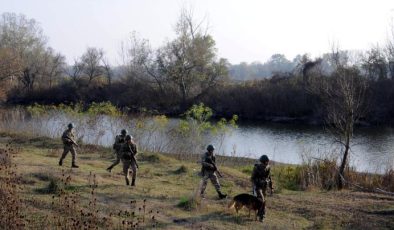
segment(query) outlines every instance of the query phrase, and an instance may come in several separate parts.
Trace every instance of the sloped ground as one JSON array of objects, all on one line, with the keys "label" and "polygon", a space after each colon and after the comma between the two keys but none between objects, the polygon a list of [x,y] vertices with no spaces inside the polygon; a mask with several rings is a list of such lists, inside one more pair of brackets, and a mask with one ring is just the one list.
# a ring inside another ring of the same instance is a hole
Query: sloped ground
[{"label": "sloped ground", "polygon": [[[38,137],[33,138],[19,135],[0,134],[0,148],[4,148],[6,143],[11,142],[13,147],[18,150],[13,160],[17,165],[17,171],[21,178],[22,188],[21,195],[25,206],[26,216],[32,220],[27,228],[38,229],[52,224],[56,226],[56,215],[76,215],[65,211],[68,207],[62,207],[57,195],[58,191],[50,185],[51,181],[61,181],[69,176],[69,183],[65,189],[66,193],[75,195],[79,207],[90,208],[92,199],[92,185],[96,180],[97,186],[94,190],[94,195],[98,218],[113,218],[110,226],[99,226],[99,228],[126,228],[121,223],[122,218],[114,219],[115,216],[122,216],[124,211],[135,212],[134,216],[143,217],[139,229],[149,228],[172,229],[394,229],[394,197],[346,190],[341,192],[303,191],[292,191],[284,190],[268,198],[266,220],[262,223],[253,221],[245,211],[236,217],[234,210],[228,210],[227,205],[231,198],[219,201],[212,185],[208,185],[206,200],[194,199],[200,180],[198,173],[201,166],[193,161],[180,161],[171,155],[144,153],[139,156],[139,168],[136,188],[124,186],[124,178],[121,172],[121,165],[115,167],[111,174],[104,169],[110,165],[113,156],[110,149],[94,146],[82,146],[79,150],[78,162],[80,169],[70,169],[70,155],[61,167],[57,165],[62,149],[61,141]],[[224,191],[232,196],[250,191],[249,175],[240,171],[239,167],[221,166],[221,170],[225,177],[220,179]],[[191,202],[191,208],[178,207],[178,203]],[[62,225],[50,228],[60,229],[66,225]]]}]

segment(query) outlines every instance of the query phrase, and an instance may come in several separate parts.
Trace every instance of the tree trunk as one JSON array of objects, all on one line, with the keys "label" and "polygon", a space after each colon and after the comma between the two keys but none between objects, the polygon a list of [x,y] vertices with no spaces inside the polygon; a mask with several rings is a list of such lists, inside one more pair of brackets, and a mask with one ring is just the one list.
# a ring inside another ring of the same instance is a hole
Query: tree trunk
[{"label": "tree trunk", "polygon": [[342,177],[344,177],[345,169],[347,162],[347,160],[350,148],[350,139],[351,137],[350,132],[347,132],[346,137],[345,145],[345,149],[343,157],[339,170],[337,177],[337,184],[338,190],[341,190],[343,187],[343,181]]}]

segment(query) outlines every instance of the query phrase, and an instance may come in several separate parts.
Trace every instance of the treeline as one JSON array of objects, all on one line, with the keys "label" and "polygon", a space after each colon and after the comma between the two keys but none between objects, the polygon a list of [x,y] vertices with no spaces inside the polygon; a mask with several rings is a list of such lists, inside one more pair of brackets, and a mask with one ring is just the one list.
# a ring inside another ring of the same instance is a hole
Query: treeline
[{"label": "treeline", "polygon": [[[270,57],[270,59],[264,63],[258,62],[253,62],[249,64],[245,62],[241,62],[240,64],[229,65],[229,75],[231,79],[239,81],[254,80],[259,80],[269,78],[274,75],[279,74],[288,73],[292,72],[295,68],[299,67],[300,64],[306,56],[301,55],[297,55],[292,61],[288,60],[285,55],[281,54],[275,54]],[[324,60],[327,61],[327,59]]]},{"label": "treeline", "polygon": [[[3,14],[0,20],[0,99],[9,104],[71,104],[109,101],[116,106],[132,111],[148,110],[153,112],[171,115],[183,114],[191,105],[203,102],[214,110],[217,116],[231,117],[235,113],[242,119],[250,119],[288,122],[321,123],[327,114],[327,106],[324,102],[325,93],[316,89],[316,83],[323,82],[333,85],[338,74],[349,74],[365,80],[365,111],[358,121],[376,124],[392,122],[394,111],[394,34],[384,47],[374,47],[363,53],[335,51],[314,59],[305,54],[298,56],[290,62],[284,55],[275,54],[265,63],[231,65],[226,59],[218,57],[214,39],[187,11],[182,11],[175,28],[176,37],[172,40],[164,42],[162,46],[152,50],[148,40],[142,39],[135,33],[128,40],[123,42],[121,56],[123,63],[118,66],[111,66],[102,49],[90,47],[71,65],[67,65],[64,56],[48,46],[42,30],[35,21],[24,16],[10,13]],[[341,69],[347,71],[338,71],[338,65]]]}]

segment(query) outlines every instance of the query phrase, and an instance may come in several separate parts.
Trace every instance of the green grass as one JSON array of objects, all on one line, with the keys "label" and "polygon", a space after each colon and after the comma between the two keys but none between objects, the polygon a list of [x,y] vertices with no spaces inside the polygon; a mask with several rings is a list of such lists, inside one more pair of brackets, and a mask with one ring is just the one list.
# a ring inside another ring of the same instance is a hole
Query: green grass
[{"label": "green grass", "polygon": [[[251,193],[250,175],[254,160],[218,157],[218,164],[224,177],[219,179],[224,192],[231,196],[227,199],[218,201],[216,193],[210,181],[207,187],[205,199],[199,200],[197,196],[200,182],[199,172],[201,166],[194,160],[178,160],[176,155],[145,152],[138,156],[139,166],[136,187],[125,186],[121,163],[109,173],[105,170],[111,163],[113,156],[112,149],[95,146],[82,146],[78,151],[78,159],[79,169],[71,169],[71,156],[67,156],[62,167],[58,166],[58,161],[62,151],[61,141],[40,137],[33,138],[15,134],[10,135],[2,133],[0,137],[0,148],[4,147],[7,142],[11,140],[14,147],[19,149],[19,153],[15,156],[14,161],[17,165],[19,175],[22,179],[23,187],[21,194],[25,204],[26,215],[35,220],[33,226],[38,228],[44,219],[52,218],[57,212],[52,203],[61,189],[68,194],[77,194],[80,205],[88,210],[93,174],[97,185],[94,192],[100,217],[110,218],[121,211],[131,210],[130,201],[136,201],[136,216],[144,204],[147,212],[151,211],[155,213],[156,226],[161,229],[311,229],[390,229],[394,224],[394,198],[375,194],[356,192],[346,190],[341,192],[309,191],[299,191],[294,177],[297,167],[278,164],[272,167],[274,184],[280,192],[267,197],[267,214],[264,223],[254,222],[253,217],[249,218],[245,210],[236,215],[234,210],[228,210],[227,205],[231,198],[240,193]],[[71,181],[64,187],[62,179],[69,176]],[[119,226],[118,222],[114,221],[113,226]]]}]

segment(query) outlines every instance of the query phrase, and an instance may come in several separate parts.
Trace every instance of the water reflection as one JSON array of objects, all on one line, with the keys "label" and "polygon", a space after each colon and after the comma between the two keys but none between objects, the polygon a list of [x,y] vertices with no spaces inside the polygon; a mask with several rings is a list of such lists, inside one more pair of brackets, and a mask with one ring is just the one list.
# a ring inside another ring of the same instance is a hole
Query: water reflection
[{"label": "water reflection", "polygon": [[[234,129],[222,140],[218,138],[212,141],[210,137],[206,137],[206,142],[215,144],[218,148],[217,152],[225,155],[240,156],[256,158],[263,154],[267,154],[271,159],[280,162],[297,164],[302,162],[302,157],[306,155],[321,158],[326,155],[337,156],[342,147],[334,142],[334,138],[321,127],[284,124],[241,123],[238,128]],[[115,136],[125,127],[136,139],[139,145],[150,151],[161,151],[168,152],[175,151],[172,147],[183,140],[174,140],[168,134],[168,130],[174,127],[179,120],[171,118],[165,130],[153,126],[158,125],[146,120],[144,131],[138,127],[138,120],[131,118],[116,119],[103,116],[96,117],[92,119],[87,117],[72,117],[68,115],[56,113],[49,113],[48,115],[27,119],[21,115],[19,119],[11,119],[3,116],[1,129],[26,132],[58,138],[70,121],[75,122],[77,134],[85,143],[97,144],[105,146],[111,146]],[[383,172],[394,165],[394,129],[388,128],[367,127],[369,128],[360,128],[355,131],[350,159],[351,165],[356,167],[358,171]],[[195,152],[204,152],[204,146],[198,146]]]},{"label": "water reflection", "polygon": [[[310,155],[319,158],[329,155],[333,155],[338,157],[341,151],[341,147],[328,132],[324,128],[298,125],[282,124],[241,124],[238,129],[233,130],[233,133],[226,139],[224,144],[223,153],[228,153],[235,152],[234,155],[253,157],[256,158],[262,154],[267,154],[274,160],[287,163],[301,163],[303,154]],[[394,136],[392,128],[385,128],[369,127],[365,128],[356,129],[353,141],[350,159],[351,165],[355,167],[360,171],[377,172],[382,172],[394,165]]]}]

